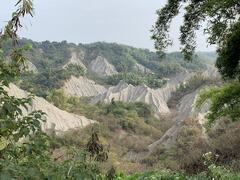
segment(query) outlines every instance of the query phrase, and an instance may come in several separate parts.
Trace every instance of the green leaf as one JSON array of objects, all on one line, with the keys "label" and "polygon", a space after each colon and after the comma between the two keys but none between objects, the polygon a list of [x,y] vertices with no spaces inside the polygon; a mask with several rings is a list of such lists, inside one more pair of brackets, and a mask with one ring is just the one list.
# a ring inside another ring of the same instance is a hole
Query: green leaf
[{"label": "green leaf", "polygon": [[8,142],[4,137],[0,137],[0,151],[1,151],[7,147],[8,143]]}]

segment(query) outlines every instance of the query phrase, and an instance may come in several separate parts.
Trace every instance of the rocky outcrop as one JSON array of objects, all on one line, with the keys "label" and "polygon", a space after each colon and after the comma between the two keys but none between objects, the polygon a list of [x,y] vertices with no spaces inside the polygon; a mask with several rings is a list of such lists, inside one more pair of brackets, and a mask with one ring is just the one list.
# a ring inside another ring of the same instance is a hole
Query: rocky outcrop
[{"label": "rocky outcrop", "polygon": [[99,101],[107,103],[110,103],[113,98],[115,101],[132,102],[144,102],[148,104],[151,104],[155,111],[159,113],[166,113],[170,112],[166,104],[163,99],[162,97],[161,99],[159,92],[148,87],[144,85],[138,86],[134,86],[130,84],[124,83],[122,80],[117,86],[109,88],[109,90],[103,94],[99,95],[91,101],[94,103],[100,102]]},{"label": "rocky outcrop", "polygon": [[80,77],[71,76],[71,78],[65,82],[64,88],[63,89],[70,94],[74,96],[83,97],[87,97],[96,96],[105,92],[106,90],[107,89],[103,86],[97,84],[93,81],[88,79],[88,78],[80,76]]},{"label": "rocky outcrop", "polygon": [[134,69],[138,72],[139,72],[143,74],[154,74],[151,70],[140,64],[136,63],[136,66],[135,64]]},{"label": "rocky outcrop", "polygon": [[86,70],[87,69],[85,65],[83,64],[84,56],[84,52],[80,51],[78,52],[72,51],[70,60],[68,61],[69,62],[62,67],[65,68],[70,64],[74,64],[78,65],[82,67]]},{"label": "rocky outcrop", "polygon": [[26,71],[32,71],[30,72],[37,73],[38,71],[38,70],[35,65],[31,62],[30,61],[26,61]]},{"label": "rocky outcrop", "polygon": [[[82,128],[90,124],[95,122],[95,121],[85,118],[87,117],[77,115],[61,110],[50,103],[44,99],[40,97],[35,96],[32,102],[32,105],[28,107],[28,110],[23,109],[23,111],[25,115],[33,111],[37,110],[41,110],[46,113],[46,122],[42,124],[42,127],[44,131],[54,130],[58,134],[62,132],[77,128]],[[14,84],[10,84],[10,86],[7,90],[9,94],[9,95],[14,96],[18,98],[24,98],[26,97],[30,94],[20,89],[16,86]]]},{"label": "rocky outcrop", "polygon": [[163,114],[170,113],[170,111],[167,105],[167,102],[171,96],[171,93],[175,90],[179,83],[185,80],[189,75],[190,74],[184,73],[182,74],[178,74],[178,76],[172,77],[169,81],[165,87],[157,89],[152,89],[148,87],[145,85],[134,86],[130,84],[124,83],[122,80],[117,86],[111,87],[104,93],[94,98],[93,97],[92,103],[96,103],[100,101],[102,102],[109,103],[114,99],[115,101],[134,102],[143,102],[151,105],[155,111],[157,115]]},{"label": "rocky outcrop", "polygon": [[113,65],[108,62],[107,59],[103,58],[102,56],[98,56],[95,60],[91,61],[91,63],[89,65],[89,69],[92,73],[93,72],[102,77],[105,76],[109,76],[115,74],[117,74],[118,73]]}]

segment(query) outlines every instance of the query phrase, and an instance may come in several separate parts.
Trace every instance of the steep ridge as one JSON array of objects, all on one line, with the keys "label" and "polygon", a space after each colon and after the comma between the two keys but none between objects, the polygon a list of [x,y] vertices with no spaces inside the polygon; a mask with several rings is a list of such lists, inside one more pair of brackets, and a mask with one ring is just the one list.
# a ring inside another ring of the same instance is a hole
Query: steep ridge
[{"label": "steep ridge", "polygon": [[[193,92],[183,97],[177,107],[177,115],[174,119],[175,124],[168,130],[166,132],[159,140],[153,143],[148,146],[149,150],[149,154],[151,154],[156,147],[160,144],[166,148],[168,148],[172,146],[176,141],[180,127],[182,126],[182,122],[188,118],[194,118],[198,120],[200,124],[203,124],[204,118],[205,115],[209,108],[209,104],[207,103],[199,110],[198,111],[194,109],[193,105],[196,98],[199,92],[203,87],[200,87]],[[207,70],[202,73],[202,74],[205,78],[209,77],[214,78],[219,78],[219,74],[216,68],[212,67],[213,66],[208,66]]]},{"label": "steep ridge", "polygon": [[170,111],[167,105],[167,102],[170,97],[172,92],[175,91],[175,90],[179,83],[183,82],[184,81],[192,75],[189,73],[182,73],[171,78],[165,87],[161,88],[155,90],[150,88],[145,85],[134,86],[121,81],[120,82],[117,86],[111,87],[104,93],[92,99],[92,104],[96,103],[100,101],[102,102],[109,103],[114,99],[115,101],[134,102],[144,102],[151,105],[155,111],[157,115],[163,114],[170,113]]},{"label": "steep ridge", "polygon": [[64,88],[63,89],[70,94],[74,96],[83,97],[87,97],[96,96],[105,92],[106,90],[107,89],[103,86],[97,84],[93,81],[88,79],[88,78],[80,76],[80,77],[71,76],[71,78],[65,82]]},{"label": "steep ridge", "polygon": [[[61,110],[45,100],[45,99],[38,97],[35,96],[32,102],[32,105],[28,107],[28,110],[23,109],[25,115],[35,110],[41,110],[46,113],[46,122],[42,124],[42,127],[44,131],[53,130],[55,130],[56,133],[60,133],[71,129],[78,128],[82,128],[90,124],[96,122],[85,117],[69,113],[65,111]],[[14,84],[10,84],[10,86],[7,90],[9,94],[9,95],[14,96],[18,98],[24,98],[26,97],[30,94],[20,89],[15,85]]]},{"label": "steep ridge", "polygon": [[84,68],[85,69],[87,69],[85,65],[83,64],[84,56],[84,52],[80,51],[76,52],[77,51],[72,51],[71,53],[71,57],[69,61],[62,67],[65,68],[70,64],[75,64],[80,66]]},{"label": "steep ridge", "polygon": [[169,110],[162,98],[159,98],[159,96],[158,91],[151,89],[145,85],[137,86],[136,87],[130,84],[128,84],[123,81],[121,81],[117,86],[109,88],[109,90],[103,94],[98,96],[92,100],[92,103],[96,103],[100,101],[106,103],[110,103],[113,98],[115,101],[132,102],[145,102],[149,104],[153,105],[154,110],[158,113],[167,113],[170,111]]},{"label": "steep ridge", "polygon": [[136,65],[134,67],[136,71],[144,74],[154,74],[151,70],[144,66],[140,64],[136,63]]},{"label": "steep ridge", "polygon": [[181,122],[185,120],[188,117],[192,115],[192,105],[196,96],[199,91],[199,89],[189,94],[182,98],[182,99],[179,105],[178,110],[177,116],[176,116],[173,121],[176,123],[157,141],[149,145],[149,153],[151,153],[157,146],[161,144],[162,145],[166,148],[168,148],[172,145],[173,145],[176,140],[178,132],[181,126]]},{"label": "steep ridge", "polygon": [[27,67],[26,71],[30,71],[34,73],[37,73],[38,71],[36,67],[32,62],[28,61],[26,61],[26,65]]},{"label": "steep ridge", "polygon": [[118,73],[113,65],[108,62],[107,59],[103,58],[102,56],[98,56],[95,60],[91,61],[91,63],[89,65],[89,70],[93,72],[102,77],[104,76],[108,76],[111,75],[116,74]]}]

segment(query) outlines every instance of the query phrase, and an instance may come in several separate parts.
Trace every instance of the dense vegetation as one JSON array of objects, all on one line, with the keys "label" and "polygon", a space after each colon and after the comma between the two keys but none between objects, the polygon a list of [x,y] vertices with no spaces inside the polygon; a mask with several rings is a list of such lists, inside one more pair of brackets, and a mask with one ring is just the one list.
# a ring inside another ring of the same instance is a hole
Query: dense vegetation
[{"label": "dense vegetation", "polygon": [[126,73],[129,72],[134,71],[134,65],[138,63],[148,68],[161,77],[165,77],[176,73],[185,69],[190,70],[188,71],[195,70],[199,70],[205,67],[201,62],[203,59],[202,54],[198,54],[191,63],[187,63],[184,59],[181,53],[172,53],[168,54],[165,58],[160,58],[157,53],[152,52],[146,49],[139,49],[124,45],[121,45],[114,43],[97,42],[99,43],[95,43],[87,45],[82,45],[86,51],[86,58],[89,62],[93,59],[100,55],[104,57],[109,60],[109,62],[115,66],[118,72]]},{"label": "dense vegetation", "polygon": [[159,88],[166,84],[167,80],[159,78],[152,74],[146,75],[142,75],[138,73],[120,73],[122,74],[117,74],[107,77],[106,82],[108,84],[112,85],[116,85],[122,80],[127,83],[135,86],[139,85],[143,85],[144,84],[151,88]]},{"label": "dense vegetation", "polygon": [[227,117],[231,119],[232,121],[236,121],[239,120],[240,114],[240,84],[237,82],[233,82],[220,87],[216,87],[208,89],[203,90],[197,100],[196,105],[198,107],[204,104],[204,102],[205,102],[210,99],[212,103],[212,105],[210,109],[210,112],[207,114],[208,120],[207,126],[212,126],[216,120],[222,117]]},{"label": "dense vegetation", "polygon": [[[164,78],[175,74],[179,72],[188,71],[198,71],[204,69],[205,65],[201,62],[207,55],[203,53],[198,54],[191,63],[184,62],[184,57],[179,53],[170,53],[163,59],[159,58],[157,54],[148,50],[140,49],[118,44],[101,42],[87,45],[67,43],[66,41],[58,42],[51,42],[47,41],[41,42],[36,42],[26,39],[19,39],[19,47],[28,46],[30,50],[24,53],[29,61],[36,67],[37,71],[35,72],[27,72],[21,75],[20,80],[20,87],[26,90],[30,91],[39,96],[46,98],[50,90],[61,88],[66,80],[68,80],[72,75],[77,76],[85,76],[96,81],[97,82],[104,85],[116,85],[120,80],[124,80],[128,83],[135,85],[145,84],[151,87],[156,88],[160,87],[165,84]],[[109,62],[115,66],[119,74],[104,78],[100,78],[84,69],[82,66],[75,64],[71,64],[67,65],[72,55],[72,52],[82,53],[84,54],[83,63],[87,66],[98,56],[104,56]],[[11,47],[11,41],[7,41],[3,43],[4,52],[3,55],[9,58]],[[143,65],[147,68],[153,72],[147,75],[146,73],[140,72],[135,67],[137,63]]]},{"label": "dense vegetation", "polygon": [[20,78],[20,87],[29,91],[37,95],[37,96],[46,97],[52,89],[61,89],[64,84],[72,75],[77,77],[85,75],[85,71],[83,67],[76,65],[71,64],[64,68],[59,69],[55,68],[51,69],[51,67],[46,67],[43,71],[36,73],[35,73],[31,71],[23,73]]}]

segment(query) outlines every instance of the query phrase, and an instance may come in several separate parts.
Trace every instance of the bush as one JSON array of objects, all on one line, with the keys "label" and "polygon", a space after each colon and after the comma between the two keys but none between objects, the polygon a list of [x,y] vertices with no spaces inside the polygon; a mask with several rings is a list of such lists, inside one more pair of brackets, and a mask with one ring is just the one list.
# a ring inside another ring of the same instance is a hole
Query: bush
[{"label": "bush", "polygon": [[143,85],[144,84],[150,87],[151,88],[159,88],[166,84],[167,81],[164,79],[157,78],[155,75],[143,75],[135,73],[120,73],[118,74],[117,74],[107,77],[106,82],[107,84],[112,85],[116,85],[122,80],[127,83],[135,86],[139,85]]},{"label": "bush", "polygon": [[232,121],[236,121],[240,120],[240,83],[238,82],[232,82],[227,84],[220,87],[215,87],[208,89],[202,91],[198,97],[195,106],[199,108],[200,107],[208,100],[210,100],[211,104],[209,111],[207,115],[208,121],[206,125],[207,127],[211,127],[217,119],[221,118],[222,117],[227,117],[231,119]]},{"label": "bush", "polygon": [[[50,103],[51,102],[56,106],[63,110],[68,110],[69,106],[68,102],[69,98],[67,94],[62,90],[55,90],[51,91],[47,97],[47,99]],[[72,103],[74,103],[73,101]]]},{"label": "bush", "polygon": [[71,76],[72,75],[77,77],[82,76],[84,76],[86,73],[86,71],[82,66],[74,64],[70,64],[66,67],[68,68],[66,69],[69,75]]}]

